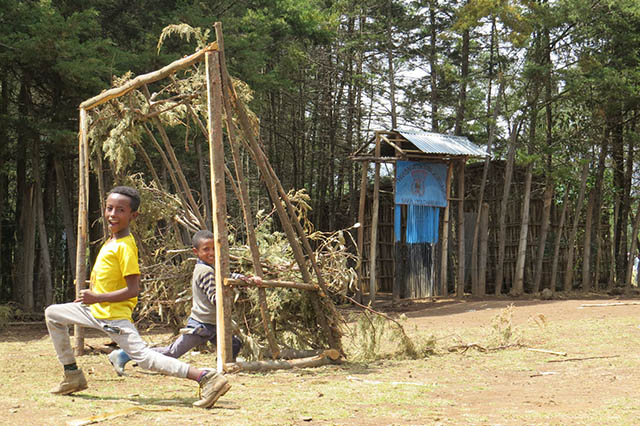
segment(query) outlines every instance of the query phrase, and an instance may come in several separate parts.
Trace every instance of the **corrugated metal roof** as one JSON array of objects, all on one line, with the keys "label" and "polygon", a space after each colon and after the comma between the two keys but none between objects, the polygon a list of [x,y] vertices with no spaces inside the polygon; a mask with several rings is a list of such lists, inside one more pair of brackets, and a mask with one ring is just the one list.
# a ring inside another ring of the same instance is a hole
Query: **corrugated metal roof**
[{"label": "corrugated metal roof", "polygon": [[467,139],[466,137],[424,132],[422,133],[407,131],[396,131],[416,146],[420,150],[428,154],[442,154],[456,156],[462,156],[485,157],[490,156],[487,152]]}]

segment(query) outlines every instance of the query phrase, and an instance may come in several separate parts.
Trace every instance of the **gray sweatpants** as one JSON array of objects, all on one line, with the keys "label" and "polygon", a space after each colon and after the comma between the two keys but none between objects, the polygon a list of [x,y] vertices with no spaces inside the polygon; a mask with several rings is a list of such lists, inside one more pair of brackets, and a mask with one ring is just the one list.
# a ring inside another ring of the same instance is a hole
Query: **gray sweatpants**
[{"label": "gray sweatpants", "polygon": [[45,310],[46,323],[59,360],[64,365],[75,363],[75,358],[71,344],[68,330],[70,325],[77,325],[102,330],[112,339],[143,369],[155,371],[172,376],[186,378],[188,373],[189,365],[176,359],[168,357],[150,349],[146,343],[141,337],[133,324],[128,320],[104,320],[96,319],[91,313],[89,306],[78,303],[53,304]]}]

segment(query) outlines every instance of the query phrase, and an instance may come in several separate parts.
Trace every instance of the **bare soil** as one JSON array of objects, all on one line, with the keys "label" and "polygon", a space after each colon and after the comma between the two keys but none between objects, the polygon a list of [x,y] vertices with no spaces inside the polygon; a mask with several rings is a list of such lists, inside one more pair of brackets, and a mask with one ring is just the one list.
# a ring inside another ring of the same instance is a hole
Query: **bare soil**
[{"label": "bare soil", "polygon": [[[436,339],[436,354],[425,359],[413,360],[388,359],[365,363],[348,360],[342,364],[312,369],[256,374],[241,373],[228,376],[233,387],[212,410],[193,409],[190,405],[196,398],[194,385],[190,382],[150,373],[128,366],[128,377],[116,377],[104,354],[97,352],[77,359],[89,379],[89,388],[75,395],[64,397],[50,395],[47,391],[61,379],[61,371],[45,327],[41,325],[12,325],[0,331],[0,423],[18,425],[63,424],[95,415],[114,414],[124,409],[139,407],[154,411],[137,411],[107,420],[101,424],[150,425],[155,424],[380,425],[574,425],[640,425],[640,327],[640,302],[636,299],[593,298],[544,301],[507,299],[382,302],[378,308],[393,316],[406,315],[405,329],[416,338],[432,336]],[[493,339],[497,330],[491,326],[511,304],[513,315],[509,323],[513,332],[510,342],[521,345],[496,349]],[[212,354],[191,354],[184,359],[199,366],[215,366]],[[101,334],[90,332],[86,342],[96,348],[107,341]],[[146,335],[151,342],[166,341],[172,337],[166,333]],[[586,306],[594,304],[612,304],[608,306]]]}]

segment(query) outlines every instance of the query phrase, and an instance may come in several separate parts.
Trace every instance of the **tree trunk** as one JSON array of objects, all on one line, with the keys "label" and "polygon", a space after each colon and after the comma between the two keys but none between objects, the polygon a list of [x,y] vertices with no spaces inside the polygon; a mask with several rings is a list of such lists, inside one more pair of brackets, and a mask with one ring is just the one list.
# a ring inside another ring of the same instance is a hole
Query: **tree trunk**
[{"label": "tree trunk", "polygon": [[618,101],[611,101],[612,105],[610,108],[608,116],[608,125],[611,130],[611,150],[613,162],[613,184],[614,198],[618,204],[618,211],[616,217],[614,231],[614,247],[613,249],[615,261],[615,276],[619,279],[623,279],[625,271],[624,266],[627,257],[626,248],[626,227],[627,223],[625,205],[626,207],[625,194],[625,174],[623,128],[621,107]]},{"label": "tree trunk", "polygon": [[[499,87],[498,94],[495,107],[492,114],[493,119],[490,124],[487,145],[487,152],[488,156],[485,159],[478,197],[476,216],[476,220],[472,242],[471,269],[472,289],[475,289],[474,296],[484,295],[484,289],[482,293],[477,290],[478,284],[481,280],[486,283],[486,277],[481,277],[478,268],[478,232],[480,228],[480,211],[484,201],[484,196],[491,160],[493,141],[495,138],[496,125],[500,111],[500,99],[502,95],[504,87],[502,82]],[[489,95],[489,104],[491,99]],[[487,285],[482,286],[486,288]]]},{"label": "tree trunk", "polygon": [[429,13],[431,33],[430,31],[430,51],[429,55],[430,71],[431,104],[431,111],[432,117],[431,122],[432,126],[431,127],[433,132],[439,132],[439,121],[438,116],[439,112],[439,100],[437,82],[437,72],[438,68],[437,61],[437,48],[436,11],[437,1],[431,0],[429,5],[430,7]]},{"label": "tree trunk", "polygon": [[42,298],[37,302],[38,308],[42,308],[41,303],[45,306],[51,305],[53,298],[52,272],[47,233],[45,222],[43,204],[43,193],[40,174],[38,142],[35,142],[34,151],[32,158],[33,175],[35,183],[35,209],[40,251],[40,272],[38,276],[38,287],[41,288]]},{"label": "tree trunk", "polygon": [[625,294],[629,295],[631,294],[632,278],[632,273],[634,265],[634,260],[637,256],[637,243],[638,233],[640,226],[640,203],[639,201],[636,213],[631,236],[631,247],[629,251],[629,258],[627,264],[627,268],[625,280]]},{"label": "tree trunk", "polygon": [[465,120],[467,93],[467,83],[469,76],[469,55],[470,33],[469,29],[465,29],[462,33],[461,63],[460,88],[456,113],[454,135],[462,135],[462,127]]},{"label": "tree trunk", "polygon": [[603,236],[601,235],[602,229],[602,217],[603,203],[602,190],[604,178],[604,173],[606,166],[607,148],[608,144],[607,143],[608,138],[606,134],[602,141],[602,145],[600,151],[594,187],[595,196],[594,207],[594,226],[592,232],[595,239],[595,253],[596,257],[593,278],[595,282],[595,289],[597,292],[600,288],[600,275],[602,260],[602,248]]},{"label": "tree trunk", "polygon": [[391,23],[392,15],[391,10],[392,4],[392,0],[388,0],[389,12],[386,18],[387,32],[387,50],[388,72],[388,78],[390,94],[390,111],[391,125],[392,129],[397,129],[396,97],[395,72],[393,61],[394,57],[393,31]]},{"label": "tree trunk", "polygon": [[480,213],[481,219],[480,224],[479,247],[479,257],[478,261],[479,265],[478,272],[478,294],[483,297],[486,293],[486,280],[487,258],[488,245],[489,225],[489,203],[483,203]]},{"label": "tree trunk", "polygon": [[564,281],[564,291],[567,292],[571,290],[573,285],[574,267],[574,246],[581,217],[581,213],[583,205],[585,190],[589,173],[589,163],[587,162],[583,167],[579,194],[575,210],[575,216],[569,239],[567,245],[567,260]]},{"label": "tree trunk", "polygon": [[620,207],[620,200],[616,199],[614,202],[613,217],[613,222],[609,233],[610,237],[610,256],[609,273],[607,285],[607,290],[612,290],[616,284],[616,279],[617,275],[616,264],[615,233],[616,235],[615,229],[619,219],[618,219]]},{"label": "tree trunk", "polygon": [[516,275],[511,292],[512,296],[521,296],[524,292],[524,272],[525,266],[529,219],[529,209],[531,192],[531,188],[533,169],[533,164],[530,163],[527,167],[522,209],[520,232],[516,266]]},{"label": "tree trunk", "polygon": [[69,193],[63,166],[58,158],[54,158],[54,164],[56,175],[56,179],[58,186],[58,198],[64,224],[65,235],[67,252],[68,252],[71,274],[75,279],[76,251],[76,227],[74,222],[74,218],[71,206],[71,202],[68,195]]},{"label": "tree trunk", "polygon": [[[7,173],[4,166],[6,159],[6,143],[0,143],[0,295],[2,295],[2,290],[9,286],[8,281],[9,276],[8,272],[9,268],[9,261],[5,261],[4,238],[4,233],[5,223],[4,216],[5,204],[8,197],[8,184]],[[0,116],[7,116],[8,112],[9,98],[9,86],[7,76],[3,74],[0,81]],[[8,141],[8,132],[7,125],[5,120],[0,120],[0,140],[4,141]]]},{"label": "tree trunk", "polygon": [[542,221],[538,245],[535,271],[533,287],[533,292],[536,293],[540,291],[543,272],[544,256],[547,237],[550,224],[550,217],[551,207],[553,200],[553,196],[554,190],[550,171],[548,169],[543,198],[543,208]]},{"label": "tree trunk", "polygon": [[[20,125],[17,130],[16,165],[15,233],[15,242],[13,272],[12,300],[16,302],[29,312],[33,309],[33,290],[32,286],[33,272],[33,255],[30,243],[35,234],[32,218],[34,210],[32,208],[33,204],[31,199],[33,188],[29,187],[27,180],[27,149],[31,144],[33,137],[28,126]],[[19,96],[20,100],[18,111],[20,116],[29,117],[31,113],[31,99],[28,76],[23,76],[20,86]]]},{"label": "tree trunk", "polygon": [[503,192],[500,206],[500,210],[498,222],[498,262],[496,266],[496,273],[495,294],[500,295],[502,291],[503,280],[504,276],[505,247],[506,243],[506,220],[508,201],[512,179],[518,135],[520,130],[521,120],[516,120],[511,129],[505,172]]},{"label": "tree trunk", "polygon": [[557,228],[555,241],[554,244],[554,253],[552,263],[552,268],[550,282],[550,290],[555,293],[556,289],[557,273],[559,261],[560,243],[561,245],[562,234],[568,206],[568,199],[569,193],[568,188],[565,188],[565,192],[563,200],[563,205],[559,223]]},{"label": "tree trunk", "polygon": [[[543,210],[541,227],[539,237],[534,277],[533,292],[536,293],[540,291],[540,286],[542,279],[545,249],[550,223],[550,219],[551,205],[553,200],[554,184],[551,171],[552,167],[552,155],[549,153],[547,157],[545,186],[543,198]],[[550,36],[548,28],[544,28],[545,56],[545,60],[547,67],[544,80],[545,90],[545,140],[547,148],[551,148],[553,144],[553,131],[552,98],[553,87],[552,72],[552,60],[551,56],[552,46],[550,46]]]},{"label": "tree trunk", "polygon": [[36,233],[35,222],[35,184],[30,184],[23,199],[22,216],[21,214],[19,232],[24,234],[23,245],[23,258],[17,260],[22,264],[21,271],[23,275],[22,280],[23,308],[25,312],[30,313],[34,312],[35,303],[34,294],[34,274],[35,252],[35,237]]},{"label": "tree trunk", "polygon": [[593,213],[595,198],[594,190],[591,189],[587,206],[584,234],[583,263],[582,261],[582,289],[585,293],[591,291],[591,247],[592,243],[591,241],[593,225]]}]

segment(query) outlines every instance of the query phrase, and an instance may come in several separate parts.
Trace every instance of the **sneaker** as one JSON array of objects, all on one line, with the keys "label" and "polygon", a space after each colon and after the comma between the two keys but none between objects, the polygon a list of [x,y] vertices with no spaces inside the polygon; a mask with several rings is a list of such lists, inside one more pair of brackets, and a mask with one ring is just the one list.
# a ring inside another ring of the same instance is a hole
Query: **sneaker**
[{"label": "sneaker", "polygon": [[56,387],[49,392],[53,394],[64,395],[71,394],[82,390],[87,389],[88,385],[84,375],[81,369],[75,370],[68,370],[64,371],[64,377],[61,383]]},{"label": "sneaker", "polygon": [[109,354],[108,358],[114,369],[119,377],[125,375],[124,370],[126,363],[130,361],[131,359],[125,351],[121,349],[116,349]]},{"label": "sneaker", "polygon": [[215,371],[211,371],[200,381],[199,385],[200,397],[201,399],[193,403],[193,406],[203,408],[209,408],[213,406],[217,400],[229,390],[231,386],[223,375],[219,374]]}]

